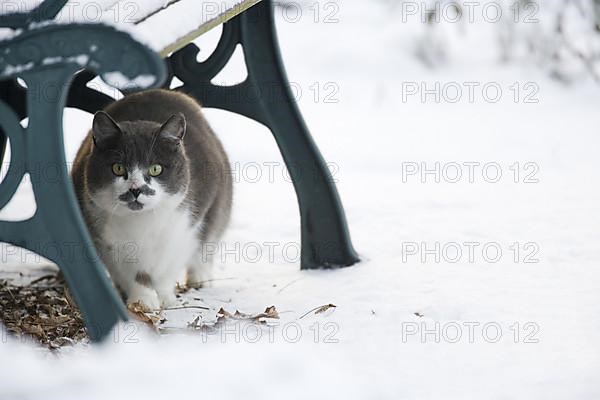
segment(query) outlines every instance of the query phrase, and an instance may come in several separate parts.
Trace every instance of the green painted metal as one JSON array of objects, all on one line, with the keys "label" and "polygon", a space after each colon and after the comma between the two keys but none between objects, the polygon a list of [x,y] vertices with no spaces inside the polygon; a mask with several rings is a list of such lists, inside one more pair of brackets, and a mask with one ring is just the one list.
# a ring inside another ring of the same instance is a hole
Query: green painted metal
[{"label": "green painted metal", "polygon": [[[0,26],[15,29],[24,29],[33,23],[45,21],[53,19],[61,10],[67,2],[69,0],[46,0],[36,8],[30,12],[19,12],[0,15]],[[12,5],[20,6],[24,3],[13,2],[15,3],[3,5],[7,8]]]},{"label": "green painted metal", "polygon": [[[199,48],[192,43],[170,57],[171,74],[185,83],[178,89],[196,98],[203,106],[223,109],[243,115],[266,125],[271,131],[290,171],[295,172],[292,176],[300,208],[301,224],[301,269],[333,268],[353,265],[360,260],[352,245],[343,208],[334,181],[326,164],[310,134],[291,92],[279,50],[273,15],[273,0],[264,0],[225,24],[221,39],[214,53],[203,63],[196,62]],[[249,77],[239,85],[225,87],[212,84],[211,80],[220,72],[230,59],[238,43],[242,45]]]},{"label": "green painted metal", "polygon": [[1,127],[0,130],[0,165],[3,165],[4,157],[6,150],[7,139],[6,138],[2,131]]},{"label": "green painted metal", "polygon": [[125,308],[109,278],[90,237],[78,206],[67,168],[64,152],[62,124],[63,110],[66,104],[71,81],[76,73],[84,68],[102,76],[117,71],[125,78],[131,80],[140,76],[154,77],[156,86],[162,84],[166,75],[166,66],[157,54],[135,41],[127,34],[102,25],[73,24],[69,25],[50,25],[26,31],[11,40],[0,43],[0,80],[20,78],[26,82],[26,114],[29,118],[28,128],[24,129],[19,124],[20,116],[14,111],[22,109],[22,104],[15,104],[13,109],[6,104],[12,101],[3,94],[0,104],[0,127],[9,138],[11,146],[11,162],[7,176],[0,185],[0,208],[4,207],[14,194],[24,174],[29,172],[37,206],[35,215],[26,221],[12,222],[0,221],[0,241],[26,248],[55,262],[60,268],[85,320],[91,338],[97,341],[107,336],[116,322],[127,317]]}]

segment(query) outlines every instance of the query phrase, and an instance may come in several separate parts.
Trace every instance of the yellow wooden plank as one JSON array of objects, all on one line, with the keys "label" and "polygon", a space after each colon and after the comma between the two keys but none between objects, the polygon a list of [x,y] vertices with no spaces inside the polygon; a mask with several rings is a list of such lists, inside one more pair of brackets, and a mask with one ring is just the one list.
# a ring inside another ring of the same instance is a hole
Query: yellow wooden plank
[{"label": "yellow wooden plank", "polygon": [[261,1],[262,0],[244,0],[239,4],[215,18],[202,24],[195,29],[180,38],[160,51],[159,54],[163,57],[165,57],[172,53],[181,49],[198,37],[217,26],[226,22],[235,16],[240,14]]}]

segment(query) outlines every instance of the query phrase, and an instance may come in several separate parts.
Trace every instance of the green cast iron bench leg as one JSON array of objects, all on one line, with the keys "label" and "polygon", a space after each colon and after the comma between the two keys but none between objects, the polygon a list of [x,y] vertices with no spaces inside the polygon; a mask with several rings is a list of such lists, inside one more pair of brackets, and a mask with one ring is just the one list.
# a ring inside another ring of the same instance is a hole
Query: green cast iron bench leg
[{"label": "green cast iron bench leg", "polygon": [[[203,106],[223,109],[249,117],[267,126],[273,134],[289,170],[300,172],[292,176],[299,203],[301,219],[301,269],[332,268],[352,265],[360,260],[352,245],[343,208],[329,169],[312,138],[291,93],[278,46],[273,13],[273,4],[271,0],[264,0],[226,23],[219,43],[214,53],[203,63],[197,63],[198,46],[191,44],[170,56],[171,73],[185,83],[179,90],[195,97]],[[213,85],[210,81],[220,72],[230,59],[238,43],[242,45],[249,77],[238,85],[227,87]]]},{"label": "green cast iron bench leg", "polygon": [[[10,40],[0,42],[0,89],[0,159],[4,157],[7,136],[11,146],[11,161],[6,175],[0,184],[0,209],[4,208],[15,194],[25,173],[29,173],[36,203],[35,216],[23,221],[0,221],[0,242],[5,242],[35,252],[56,263],[62,272],[73,296],[80,309],[92,340],[98,341],[107,336],[118,321],[127,319],[127,313],[96,251],[83,220],[67,169],[63,139],[63,110],[67,103],[70,84],[76,73],[84,68],[99,74],[119,72],[119,77],[133,79],[137,77],[152,78],[155,85],[163,84],[166,73],[164,62],[157,54],[134,40],[127,34],[102,25],[75,24],[67,25],[58,24],[42,26],[32,30],[27,30]],[[15,82],[18,76],[27,84],[27,91]],[[26,116],[30,118],[26,129],[19,122]],[[20,19],[8,18],[9,22],[17,24]],[[56,96],[49,96],[46,89],[52,89]],[[65,0],[54,0],[55,5]],[[80,73],[76,82],[81,83]]]},{"label": "green cast iron bench leg", "polygon": [[[62,112],[66,97],[65,84],[77,70],[62,69],[62,76],[56,70],[32,72],[22,75],[30,87],[58,82],[59,101],[50,102],[37,100],[33,91],[29,92],[27,109],[30,122],[26,132],[21,128],[16,114],[4,103],[0,103],[0,123],[10,139],[11,149],[11,168],[25,168],[20,171],[9,170],[3,184],[9,185],[0,194],[0,207],[6,205],[12,196],[12,189],[16,190],[25,171],[33,172],[30,177],[36,201],[36,211],[34,216],[26,221],[12,222],[0,221],[0,240],[34,251],[59,265],[86,322],[90,337],[95,341],[107,335],[118,320],[127,316],[120,300],[112,288],[110,281],[88,235],[72,187],[66,164],[62,135],[53,132],[62,132]],[[2,142],[3,148],[6,140],[3,134]]]}]

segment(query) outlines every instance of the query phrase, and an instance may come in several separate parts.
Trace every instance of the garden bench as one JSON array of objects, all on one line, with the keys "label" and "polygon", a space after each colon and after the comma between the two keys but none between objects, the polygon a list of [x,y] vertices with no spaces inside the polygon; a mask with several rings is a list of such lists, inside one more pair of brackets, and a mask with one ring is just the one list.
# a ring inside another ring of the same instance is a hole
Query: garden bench
[{"label": "garden bench", "polygon": [[[293,99],[280,56],[275,30],[272,0],[226,0],[219,3],[195,0],[143,1],[134,15],[128,14],[127,20],[108,21],[103,14],[99,21],[90,21],[90,14],[65,13],[67,0],[46,0],[35,9],[0,14],[0,162],[9,139],[11,156],[8,172],[0,185],[0,209],[6,206],[16,191],[25,173],[50,165],[60,170],[57,179],[31,179],[37,207],[34,217],[24,221],[0,221],[0,241],[31,250],[56,263],[62,271],[73,296],[80,308],[92,340],[99,340],[106,336],[119,319],[126,319],[126,311],[96,252],[82,218],[67,170],[63,142],[63,108],[72,107],[94,113],[112,102],[113,98],[88,86],[88,82],[97,76],[126,93],[152,87],[170,88],[173,78],[177,78],[184,84],[174,89],[191,95],[205,107],[224,109],[256,120],[270,129],[287,165],[305,171],[293,180],[299,204],[301,220],[301,269],[332,268],[351,265],[359,261],[350,239],[343,210],[334,183]],[[244,82],[227,88],[210,82],[226,65],[238,44],[242,45],[248,74]],[[195,60],[200,49],[190,41],[222,22],[223,31],[216,49],[204,63]],[[124,3],[114,0],[88,2],[104,13]],[[40,95],[39,91],[52,87],[57,96]],[[276,87],[268,96],[261,96],[259,88]],[[20,121],[29,117],[28,127],[23,128]],[[240,100],[240,90],[247,94],[248,100]],[[51,243],[56,246],[39,246]]]}]

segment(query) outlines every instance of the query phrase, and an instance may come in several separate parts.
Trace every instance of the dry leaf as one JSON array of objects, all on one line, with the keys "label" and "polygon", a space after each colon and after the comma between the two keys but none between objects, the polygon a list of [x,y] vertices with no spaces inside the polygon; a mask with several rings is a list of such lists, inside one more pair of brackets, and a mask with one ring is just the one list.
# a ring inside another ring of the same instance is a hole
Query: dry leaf
[{"label": "dry leaf", "polygon": [[275,306],[271,306],[266,308],[264,312],[254,315],[242,313],[238,311],[232,317],[239,320],[249,320],[257,322],[264,322],[265,319],[278,319],[280,318]]},{"label": "dry leaf", "polygon": [[275,306],[269,306],[271,307],[267,307],[263,313],[255,316],[254,319],[260,322],[264,322],[265,319],[279,319],[280,317],[278,312]]},{"label": "dry leaf", "polygon": [[323,313],[329,310],[329,309],[336,308],[337,306],[333,304],[330,304],[319,307],[315,312],[315,316],[317,314]]},{"label": "dry leaf", "polygon": [[333,304],[329,304],[313,308],[301,316],[299,319],[302,319],[308,315],[314,312],[315,315],[323,313],[331,309],[337,308],[337,306]]},{"label": "dry leaf", "polygon": [[240,320],[252,319],[252,317],[250,314],[246,314],[239,311],[239,310],[235,310],[237,311],[233,314],[232,318]]},{"label": "dry leaf", "polygon": [[221,316],[227,318],[233,317],[233,316],[230,312],[226,311],[222,306],[217,313],[217,317]]},{"label": "dry leaf", "polygon": [[200,328],[202,324],[201,325],[200,320],[201,316],[199,314],[192,322],[188,322],[187,327],[188,325],[188,328],[196,329]]},{"label": "dry leaf", "polygon": [[210,331],[220,327],[227,323],[229,319],[244,321],[251,321],[263,324],[267,323],[267,319],[279,319],[279,315],[275,306],[271,306],[266,308],[264,312],[257,314],[249,314],[243,313],[238,310],[233,314],[221,307],[216,314],[216,322],[207,324],[205,323],[200,323],[200,316],[196,317],[193,321],[188,323],[188,327],[197,330]]},{"label": "dry leaf", "polygon": [[157,315],[149,311],[148,307],[144,304],[140,302],[137,302],[126,305],[131,315],[136,319],[142,322],[149,324],[153,327],[156,327],[156,324],[160,322],[161,318]]}]

